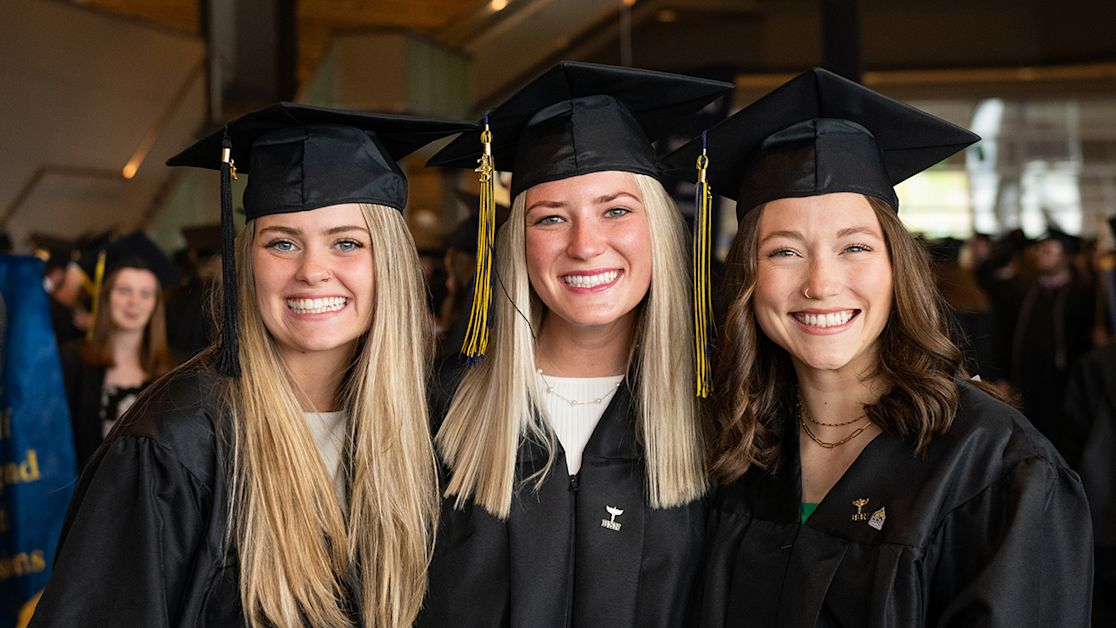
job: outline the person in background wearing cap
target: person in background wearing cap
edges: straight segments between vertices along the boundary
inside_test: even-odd
[[[1038,429],[1067,455],[1067,429],[1063,407],[1068,377],[1075,362],[1092,348],[1096,304],[1094,287],[1091,281],[1079,277],[1072,260],[1080,249],[1080,239],[1052,228],[1034,246],[1034,278],[1024,282],[1011,348],[1011,380],[1016,390],[1021,394],[1024,411]]]
[[[710,511],[697,626],[841,626],[907,628],[919,626],[1087,626],[1092,571],[1089,511],[1079,480],[1047,440],[1020,414],[968,378],[959,349],[948,339],[944,308],[923,250],[900,222],[893,185],[978,140],[973,134],[823,70],[804,73],[707,132],[709,185],[736,200],[740,227],[729,254],[727,288],[734,297],[724,321],[715,379],[713,470],[721,482]],[[673,168],[691,167],[703,146],[697,139],[666,158]]]
[[[40,626],[411,626],[422,600],[437,510],[436,463],[428,427],[424,382],[432,343],[415,245],[402,219],[408,184],[396,160],[437,138],[470,128],[471,124],[389,115],[358,114],[283,103],[242,117],[170,160],[168,164],[222,169],[223,299],[219,343],[147,389],[88,463],[72,498],[53,573],[31,625]],[[250,176],[244,199],[247,226],[233,243],[230,177],[235,166]]]
[[[482,199],[488,198],[489,167],[513,172],[511,214],[492,244],[494,204],[482,205],[475,295],[490,293],[495,301],[492,342],[486,347],[486,327],[470,324],[464,354],[477,362],[459,379],[448,373],[432,391],[434,417],[442,421],[435,440],[446,468],[445,497],[427,601],[417,625],[494,627],[637,626],[682,626],[702,541],[707,481],[694,389],[694,353],[684,224],[661,184],[651,141],[731,88],[731,84],[633,69],[563,61],[487,115],[485,131],[465,133],[432,158],[431,164],[472,168],[482,156]],[[473,319],[488,312],[486,302],[474,300]],[[484,268],[495,266],[491,283]]]
[[[103,257],[97,252],[90,252],[82,261],[97,286],[91,331],[86,339],[75,339],[60,347],[63,374],[70,410],[77,467],[81,470],[116,422],[132,404],[143,389],[174,366],[165,331],[164,287],[177,282],[177,271],[163,253],[140,231],[102,246]]]

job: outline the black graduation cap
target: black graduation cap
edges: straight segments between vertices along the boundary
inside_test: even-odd
[[[696,112],[734,87],[730,83],[661,72],[588,63],[564,61],[545,72],[485,116],[492,137],[491,148],[494,169],[513,173],[511,197],[537,184],[600,171],[618,170],[660,177],[660,169],[651,143],[677,128],[680,119]],[[428,165],[473,168],[482,152],[481,129],[464,133],[429,159]]]
[[[224,286],[221,350],[217,367],[222,374],[238,375],[235,274],[231,182],[238,169],[251,175],[243,199],[247,221],[264,215],[305,211],[346,203],[373,203],[404,210],[407,198],[407,182],[396,161],[430,142],[475,126],[470,123],[392,114],[351,112],[282,102],[238,118],[166,161],[168,166],[189,166],[221,170],[222,281]]]
[[[1063,250],[1067,255],[1074,255],[1080,251],[1082,242],[1081,238],[1067,233],[1056,228],[1050,227],[1038,240],[1038,242],[1053,240],[1060,242],[1062,244]]]
[[[49,271],[53,268],[65,268],[71,261],[75,261],[77,253],[77,244],[74,240],[37,232],[29,234],[28,238],[33,248],[33,254],[44,262],[44,271]]]
[[[141,231],[136,231],[125,236],[106,241],[83,251],[77,263],[99,288],[102,278],[121,268],[136,268],[151,271],[163,286],[172,286],[180,280],[180,273],[171,261],[154,242]]]
[[[407,183],[396,161],[435,140],[474,127],[471,123],[392,114],[350,112],[283,102],[241,117],[209,135],[167,161],[167,166],[189,166],[213,169],[221,168],[223,140],[227,137],[231,144],[231,157],[238,172],[251,174],[244,196],[244,207],[247,221],[268,214],[310,210],[343,203],[367,203],[380,204],[403,210],[407,199]]]
[[[717,193],[736,200],[738,218],[756,206],[781,198],[814,196],[837,192],[853,192],[880,198],[897,210],[899,205],[893,186],[981,139],[971,132],[825,70],[816,68],[801,74],[709,130],[706,138],[694,139],[663,160],[670,169],[693,180],[695,160],[707,149],[709,183]]]

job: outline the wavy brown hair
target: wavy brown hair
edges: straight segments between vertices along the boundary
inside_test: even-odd
[[[954,378],[966,376],[961,353],[948,336],[949,311],[935,284],[927,253],[902,224],[893,208],[881,200],[866,196],[880,224],[895,277],[891,313],[880,337],[879,364],[867,377],[879,380],[885,393],[873,404],[865,406],[866,415],[886,433],[914,439],[917,453],[923,453],[933,438],[948,433],[955,416],[959,397]],[[756,323],[752,306],[758,262],[758,228],[763,205],[744,215],[726,261],[726,290],[737,297],[730,303],[722,326],[713,400],[712,472],[727,484],[736,480],[754,465],[774,472],[781,454],[780,422],[794,402],[798,382],[788,353],[768,338]]]
[[[174,365],[166,335],[165,311],[163,286],[156,276],[155,307],[144,329],[144,333],[140,348],[139,360],[140,366],[150,379],[158,378],[170,370]],[[106,278],[100,292],[100,302],[90,338],[82,345],[81,354],[83,361],[92,366],[106,368],[115,366],[110,341],[113,331],[109,302],[109,297],[122,270],[127,269],[151,271],[141,266],[125,266],[114,269]]]

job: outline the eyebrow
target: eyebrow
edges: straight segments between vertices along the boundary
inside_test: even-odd
[[[848,237],[853,235],[862,234],[878,238],[881,237],[877,231],[867,226],[851,226],[839,230],[837,234],[838,238]],[[790,230],[780,230],[769,234],[761,240],[761,243],[766,242],[771,239],[782,237],[801,241],[805,239],[803,235],[799,232]]]
[[[631,193],[624,191],[619,191],[614,193],[603,195],[593,199],[593,203],[599,205],[609,203],[621,197],[627,197],[641,204],[643,203],[638,197]],[[525,210],[526,214],[537,208],[561,208],[569,205],[569,202],[558,200],[541,200],[534,203]]]
[[[336,235],[334,234],[356,231],[368,233],[367,227],[355,225],[342,225],[327,229],[322,233],[326,235]],[[280,225],[266,227],[258,233],[277,232],[286,235],[299,236],[304,233],[299,229]]]

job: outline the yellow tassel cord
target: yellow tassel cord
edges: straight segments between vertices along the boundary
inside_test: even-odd
[[[103,284],[106,261],[106,251],[103,250],[99,252],[97,261],[95,266],[92,293],[92,309],[89,327],[86,331],[86,340],[91,341],[93,336],[95,323],[102,300],[101,296],[101,291]]]
[[[491,298],[491,272],[494,247],[495,217],[495,174],[491,144],[492,136],[486,118],[484,130],[481,135],[484,151],[475,172],[479,173],[480,193],[479,222],[477,238],[477,252],[471,312],[462,351],[468,362],[473,363],[483,358],[486,351],[489,337],[489,317]]]
[[[695,359],[696,393],[698,397],[705,398],[712,393],[712,381],[709,332],[712,316],[712,308],[710,286],[710,266],[711,248],[710,241],[712,210],[712,194],[707,179],[708,158],[704,147],[697,161],[698,179],[696,190],[693,250],[693,301],[695,332]]]

